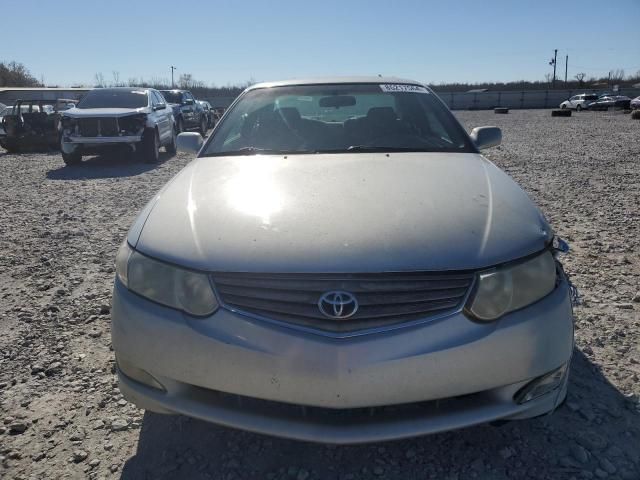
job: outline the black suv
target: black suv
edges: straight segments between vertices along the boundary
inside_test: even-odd
[[[174,90],[162,90],[160,91],[173,110],[177,134],[189,130],[198,130],[203,136],[206,135],[208,127],[208,119],[207,114],[201,105],[195,99],[192,93],[186,90],[172,89]]]

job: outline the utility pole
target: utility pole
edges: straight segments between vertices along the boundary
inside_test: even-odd
[[[171,85],[173,89],[174,87],[174,70],[178,69],[174,66],[170,66],[171,70]]]
[[[565,60],[565,86],[567,82],[568,64],[568,55],[566,55]]]
[[[554,51],[554,56],[548,64],[553,66],[553,71],[552,88],[555,88],[556,73],[557,53],[558,50],[556,48]]]

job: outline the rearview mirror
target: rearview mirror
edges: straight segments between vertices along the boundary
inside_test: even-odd
[[[203,137],[199,133],[195,132],[186,132],[180,133],[177,137],[177,147],[178,151],[182,152],[191,153],[197,153],[203,145]]]
[[[166,109],[166,104],[162,103],[158,104],[157,103],[154,107],[154,110],[161,110]]]
[[[500,128],[491,126],[486,126],[484,127],[477,127],[472,130],[470,137],[478,149],[482,150],[488,148],[501,145],[502,135]]]
[[[194,104],[194,100],[192,99],[186,99],[184,102],[185,105],[192,105]]]
[[[337,108],[341,107],[352,106],[356,104],[356,99],[354,96],[340,95],[336,95],[332,96],[322,97],[319,102],[320,107],[330,108],[332,107]]]

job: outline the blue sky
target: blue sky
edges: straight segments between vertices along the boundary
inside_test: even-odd
[[[178,67],[176,74],[191,73],[196,79],[219,86],[232,84],[319,75],[379,74],[406,77],[429,83],[453,81],[470,82],[480,81],[543,80],[554,48],[558,49],[558,76],[564,78],[564,55],[569,54],[569,78],[581,71],[593,76],[604,75],[611,69],[623,68],[627,74],[640,70],[640,0],[595,1],[591,0],[479,0],[431,1],[373,0],[259,1],[253,0],[188,2],[135,0],[79,1],[0,0],[1,29],[0,60],[23,62],[37,78],[44,76],[45,83],[67,86],[77,83],[91,84],[98,71],[109,81],[116,70],[122,78],[170,78],[170,64]]]

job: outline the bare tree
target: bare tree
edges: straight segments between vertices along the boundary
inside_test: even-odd
[[[124,85],[120,83],[120,74],[119,72],[114,70],[113,72],[112,70],[113,82],[113,86],[117,87],[124,86]]]
[[[573,77],[579,82],[579,86],[582,87],[583,85],[584,79],[586,76],[586,74],[582,72],[578,73]]]
[[[545,75],[545,79],[546,83],[550,85],[551,84],[553,75],[550,73],[546,73]]]
[[[617,69],[609,72],[611,81],[616,82],[620,82],[624,80],[625,72],[624,74],[624,69]]]
[[[98,87],[105,87],[106,85],[105,79],[103,74],[101,72],[97,72],[94,77],[95,81],[95,86]]]
[[[179,78],[178,83],[179,84],[181,89],[190,89],[192,85],[193,81],[193,77],[192,74],[184,73],[186,74],[181,74]]]

